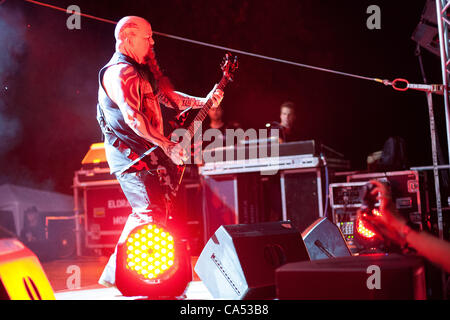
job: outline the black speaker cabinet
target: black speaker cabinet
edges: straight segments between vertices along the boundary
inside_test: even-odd
[[[268,222],[267,217],[271,209],[270,204],[265,201],[269,198],[264,191],[264,187],[262,183],[260,173],[250,173],[222,175],[212,176],[206,176],[202,179],[203,193],[203,206],[204,242],[205,244],[208,240],[221,225],[242,224],[248,224]],[[278,218],[272,221],[281,221],[281,213]]]
[[[318,167],[281,170],[278,174],[271,176],[262,175],[258,172],[249,172],[234,174],[227,174],[207,175],[202,178],[203,198],[204,230],[205,243],[221,225],[261,223],[275,221],[291,221],[292,225],[301,232],[319,218],[326,216],[323,211],[323,198],[322,168]]]
[[[426,299],[425,273],[422,259],[414,256],[404,256],[394,254],[390,255],[353,256],[285,264],[276,270],[276,277],[277,297],[282,300],[307,300],[311,299],[316,300],[395,300]]]
[[[325,259],[332,258],[350,256],[352,255],[349,249],[340,229],[326,217],[318,219],[302,233],[302,236],[309,253],[311,260]]]
[[[72,256],[76,253],[76,249],[75,226],[75,221],[73,217],[55,216],[46,216],[46,223],[47,237],[52,247],[55,251],[54,253],[56,258],[63,259],[68,258]]]
[[[301,233],[315,221],[319,218],[324,216],[323,209],[323,189],[321,179],[321,168],[309,168],[305,169],[285,170],[280,173],[282,212],[283,220],[289,220]]]
[[[17,231],[14,219],[14,216],[12,211],[8,211],[0,210],[0,227],[2,227],[6,230],[17,236]]]
[[[209,239],[200,256],[195,267],[195,271],[214,298],[225,299],[267,299],[274,298],[276,294],[275,285],[275,270],[286,263],[305,260],[309,259],[308,253],[298,230],[292,226],[288,220],[283,222],[270,222],[251,224],[225,225],[219,227],[213,236]]]

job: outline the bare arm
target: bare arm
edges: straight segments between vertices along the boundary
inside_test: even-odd
[[[211,92],[204,98],[192,96],[178,91],[173,91],[173,95],[171,97],[177,105],[178,109],[183,110],[190,108],[197,109],[202,108],[209,98],[213,99],[213,107],[217,107],[223,99],[223,91],[219,89],[216,89],[216,85]],[[160,92],[157,96],[158,100],[171,108],[171,104],[165,94]]]
[[[191,107],[195,109],[203,107],[203,105],[207,102],[207,98],[202,98],[189,95],[181,92],[175,91],[174,93],[177,95],[179,103],[178,106],[180,110],[183,110],[187,108]]]
[[[408,226],[406,221],[403,217],[399,215],[391,199],[391,193],[388,186],[377,180],[371,180],[375,187],[372,191],[373,196],[379,192],[380,208],[383,214],[380,216],[374,216],[366,215],[363,219],[371,224],[386,237],[394,241],[402,246],[406,244],[416,250],[418,254],[424,257],[443,268],[446,272],[450,272],[450,243],[440,239],[424,231],[420,232],[414,231]]]
[[[417,253],[423,256],[432,262],[438,265],[443,268],[446,272],[450,272],[450,243],[446,241],[440,239],[426,232],[417,232],[412,230],[404,237],[409,246],[415,249]]]

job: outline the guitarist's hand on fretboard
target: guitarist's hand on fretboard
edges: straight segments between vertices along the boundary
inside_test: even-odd
[[[224,91],[216,87],[218,86],[216,84],[213,89],[210,92],[205,99],[205,102],[209,100],[211,98],[213,102],[212,108],[217,108],[220,104],[222,100],[224,95]]]

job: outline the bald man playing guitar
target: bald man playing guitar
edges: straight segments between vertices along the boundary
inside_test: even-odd
[[[160,176],[156,172],[159,160],[152,153],[145,157],[141,156],[153,148],[159,147],[174,164],[180,165],[188,159],[188,153],[183,146],[170,140],[164,135],[161,105],[181,110],[188,108],[201,108],[208,101],[212,101],[212,107],[218,107],[223,97],[223,91],[214,87],[206,98],[194,97],[174,90],[168,78],[163,75],[156,60],[153,48],[154,42],[150,23],[141,17],[129,16],[121,19],[115,28],[116,50],[112,58],[99,72],[99,88],[97,110],[97,119],[105,138],[105,152],[111,173],[115,175],[124,193],[132,208],[119,240],[123,241],[134,228],[141,224],[150,222],[167,223],[166,203],[164,191],[161,186]],[[100,278],[99,283],[106,286],[115,286],[115,252],[111,256]]]

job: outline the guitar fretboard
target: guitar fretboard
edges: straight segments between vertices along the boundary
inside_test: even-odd
[[[183,137],[183,141],[189,141],[187,140],[193,139],[194,136],[197,132],[200,127],[200,125],[206,117],[213,104],[213,102],[212,98],[210,98],[201,109],[197,114],[196,116],[187,129],[187,131],[184,135]],[[217,87],[218,89],[223,90],[230,80],[224,75],[219,83]],[[190,139],[186,140],[186,138]]]

